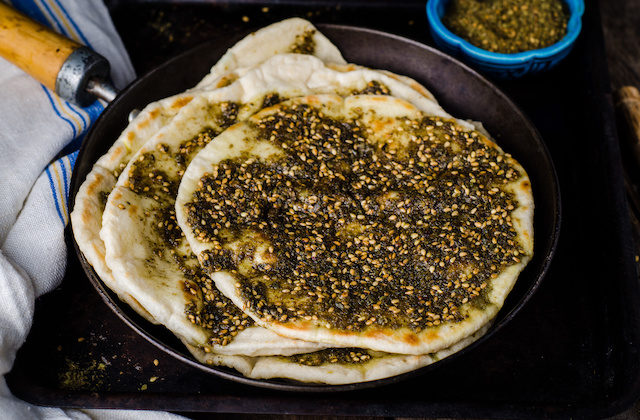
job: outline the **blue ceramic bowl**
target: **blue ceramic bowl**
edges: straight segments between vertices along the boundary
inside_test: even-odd
[[[581,30],[582,25],[581,20],[584,10],[584,0],[563,0],[568,7],[570,16],[565,37],[555,44],[545,48],[510,54],[496,53],[484,50],[471,44],[453,33],[445,27],[441,20],[449,0],[428,0],[426,7],[427,16],[430,27],[431,34],[438,48],[463,61],[480,71],[492,77],[502,79],[511,79],[518,78],[527,74],[532,74],[547,70],[553,67],[566,57],[572,48]]]

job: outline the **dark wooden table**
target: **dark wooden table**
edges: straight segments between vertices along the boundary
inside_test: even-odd
[[[615,1],[605,0],[600,0],[600,5],[609,66],[612,89],[616,90],[625,85],[632,85],[640,88],[640,3],[636,0],[619,0]]]
[[[624,86],[633,86],[640,89],[640,3],[636,0],[600,0],[600,5],[606,48],[607,60],[609,65],[612,93]],[[614,418],[619,419],[640,419],[640,402]],[[630,210],[631,222],[636,226],[636,231],[640,231],[640,224],[634,212]],[[636,241],[638,251],[636,251],[640,256],[640,247]],[[619,127],[620,132],[623,127]]]

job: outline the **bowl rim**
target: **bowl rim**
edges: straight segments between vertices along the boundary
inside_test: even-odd
[[[545,59],[553,57],[560,54],[565,50],[571,48],[581,31],[582,22],[581,22],[585,7],[584,0],[561,0],[569,7],[571,14],[567,26],[567,34],[559,41],[547,47],[512,54],[491,52],[480,48],[472,44],[450,31],[442,22],[438,10],[438,5],[451,1],[449,0],[428,0],[426,6],[427,17],[432,29],[432,33],[450,46],[456,48],[471,58],[481,61],[497,64],[517,64],[539,59]]]

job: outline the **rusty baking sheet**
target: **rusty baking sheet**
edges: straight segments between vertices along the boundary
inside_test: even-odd
[[[636,350],[640,334],[639,303],[640,293],[634,261],[602,37],[596,1],[588,1],[583,33],[569,59],[547,75],[498,84],[527,113],[544,139],[558,172],[562,196],[563,222],[558,249],[545,281],[519,316],[485,343],[444,368],[429,372],[428,381],[422,376],[379,388],[345,393],[302,394],[262,389],[220,379],[178,361],[135,333],[103,303],[84,275],[72,252],[67,273],[61,287],[37,301],[34,327],[7,380],[15,395],[40,405],[157,409],[186,412],[385,416],[410,417],[601,418],[617,414],[633,403],[640,394],[640,355]],[[296,13],[318,23],[347,23],[389,31],[430,44],[422,4],[407,3],[403,8],[367,8],[358,4],[350,7],[286,5],[142,2],[111,2],[113,17],[140,74],[187,47],[225,32],[265,24]]]

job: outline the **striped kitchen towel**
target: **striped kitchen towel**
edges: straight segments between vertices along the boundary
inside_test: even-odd
[[[31,326],[35,299],[56,287],[62,280],[66,265],[66,250],[63,231],[69,220],[68,209],[69,184],[79,145],[90,127],[106,106],[100,100],[87,107],[81,108],[64,101],[13,65],[0,58],[0,419],[115,419],[176,418],[168,413],[103,410],[65,410],[57,408],[36,407],[13,397],[3,376],[11,370],[18,349],[24,342]],[[112,82],[120,89],[135,77],[134,70],[102,0],[11,0],[10,4],[34,19],[95,50],[110,61],[112,69]]]

